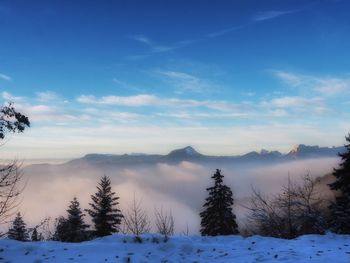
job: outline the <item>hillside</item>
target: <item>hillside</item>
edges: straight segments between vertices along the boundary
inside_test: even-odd
[[[285,240],[256,236],[245,238],[239,236],[219,237],[179,236],[170,238],[168,242],[164,243],[163,237],[151,235],[144,236],[142,244],[132,242],[134,237],[118,235],[111,236],[92,241],[76,244],[53,242],[31,242],[25,243],[9,240],[0,240],[0,256],[1,262],[26,262],[30,263],[53,262],[59,263],[72,262],[96,263],[103,262],[175,262],[181,262],[185,263],[192,262],[289,262],[329,262],[338,263],[350,262],[350,236],[329,234],[324,236],[314,235],[303,236],[294,240]]]

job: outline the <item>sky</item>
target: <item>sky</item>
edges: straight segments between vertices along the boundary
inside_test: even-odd
[[[0,158],[33,158],[62,159],[79,157],[88,153],[166,153],[172,149],[189,145],[206,154],[241,154],[254,150],[266,149],[286,152],[294,145],[300,143],[327,146],[344,144],[344,137],[350,130],[350,33],[349,1],[324,0],[306,1],[189,1],[8,1],[0,0],[0,103],[12,101],[17,109],[28,116],[32,125],[24,134],[9,136],[0,149]]]

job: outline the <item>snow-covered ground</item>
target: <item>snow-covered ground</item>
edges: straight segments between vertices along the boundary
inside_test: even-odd
[[[155,235],[149,235],[143,236],[143,243],[135,243],[132,236],[116,235],[78,244],[54,242],[18,242],[10,240],[0,240],[0,262],[27,263],[56,262],[60,263],[69,262],[91,262],[95,263],[104,262],[186,262],[257,262],[334,262],[350,263],[350,236],[328,234],[324,236],[314,235],[304,236],[294,240],[284,240],[257,236],[245,238],[239,236],[221,237],[179,236],[172,237],[165,243],[162,237]]]

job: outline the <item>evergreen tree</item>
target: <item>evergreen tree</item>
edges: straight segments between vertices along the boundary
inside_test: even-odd
[[[62,242],[66,241],[67,237],[67,233],[69,232],[69,228],[68,226],[67,219],[62,216],[58,218],[56,218],[55,223],[55,230],[54,234],[52,238],[55,241],[62,241]]]
[[[120,210],[117,208],[118,202],[119,197],[115,196],[115,192],[112,192],[110,179],[106,176],[103,176],[100,181],[97,187],[98,192],[91,196],[92,202],[90,203],[91,209],[86,210],[92,218],[95,228],[95,235],[98,237],[106,236],[119,231],[119,226],[123,217]]]
[[[82,212],[80,207],[80,203],[78,201],[75,197],[71,202],[67,211],[68,215],[67,219],[61,217],[58,220],[57,227],[56,225],[55,239],[60,241],[67,242],[79,242],[87,240],[87,234],[86,229],[89,226],[85,224],[83,217],[85,216]]]
[[[84,223],[84,221],[83,217],[85,216],[82,212],[80,207],[80,203],[78,201],[76,197],[72,200],[68,210],[67,209],[68,214],[67,225],[68,223],[69,230],[67,240],[69,242],[79,242],[83,241],[87,239],[87,234],[86,230],[88,227],[88,225]]]
[[[238,234],[236,218],[232,211],[233,201],[232,193],[231,189],[227,186],[223,184],[223,176],[218,168],[215,174],[210,178],[213,178],[216,184],[212,187],[207,188],[209,196],[203,206],[205,210],[200,213],[201,221],[201,227],[200,231],[202,235],[206,236],[229,235]]]
[[[338,191],[335,202],[330,206],[331,212],[332,212],[330,225],[332,230],[337,233],[346,234],[350,234],[350,172],[350,133],[346,138],[347,144],[345,144],[346,152],[339,154],[341,161],[339,169],[334,169],[333,175],[337,178],[334,183],[330,184],[330,189]]]
[[[36,228],[34,228],[34,229],[31,236],[31,241],[40,241],[40,239]]]
[[[8,238],[20,241],[28,241],[29,237],[25,222],[24,222],[20,213],[18,213],[14,221],[13,222],[12,227],[9,229],[8,234]]]

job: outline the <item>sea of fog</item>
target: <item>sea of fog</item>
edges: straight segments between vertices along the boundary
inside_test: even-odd
[[[286,182],[288,175],[293,179],[298,180],[307,173],[315,177],[321,176],[331,173],[332,169],[338,165],[339,158],[321,158],[297,161],[265,166],[248,166],[241,168],[228,164],[217,167],[210,165],[202,165],[185,161],[175,165],[160,163],[152,165],[109,169],[97,168],[63,169],[56,170],[55,166],[46,166],[44,170],[37,166],[35,170],[24,167],[23,172],[26,185],[19,208],[29,226],[34,226],[46,217],[56,218],[61,215],[65,216],[69,201],[74,197],[78,198],[83,208],[89,208],[90,197],[96,190],[96,186],[101,176],[106,173],[112,180],[113,189],[120,198],[120,207],[124,212],[131,203],[134,197],[141,202],[148,213],[151,221],[153,221],[155,209],[171,210],[175,220],[175,229],[177,233],[185,232],[187,227],[192,234],[198,233],[200,220],[198,215],[201,210],[207,193],[206,188],[212,184],[211,177],[216,168],[220,168],[225,176],[224,180],[226,184],[232,188],[236,202],[234,208],[240,223],[244,224],[245,210],[242,206],[250,197],[252,186],[269,195],[280,191],[281,185]],[[85,218],[89,223],[89,217]]]

